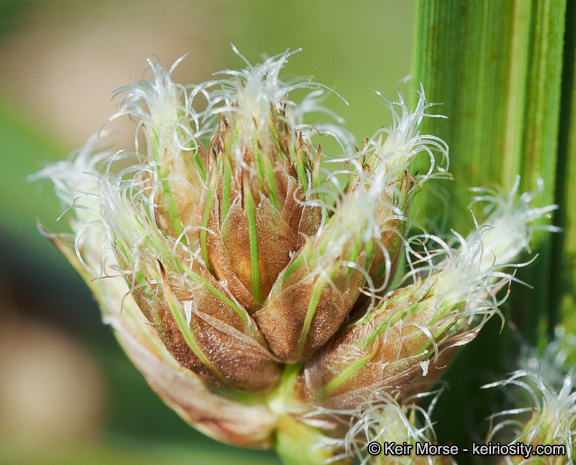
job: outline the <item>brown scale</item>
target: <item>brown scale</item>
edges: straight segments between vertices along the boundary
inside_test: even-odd
[[[315,311],[305,341],[300,340],[316,285],[322,276],[309,265],[305,259],[286,280],[282,273],[263,308],[254,315],[272,350],[280,360],[290,363],[298,363],[307,361],[333,336],[347,317],[359,295],[359,290],[364,283],[364,276],[360,271],[343,266],[340,262],[340,256],[327,263],[322,263],[322,266],[330,276],[331,283],[323,283]],[[361,252],[356,261],[360,267],[366,266],[366,252]],[[311,248],[305,246],[303,254]],[[348,251],[344,250],[343,257],[347,256]]]
[[[275,386],[281,376],[281,368],[269,352],[263,337],[253,321],[251,329],[227,303],[217,298],[201,285],[184,288],[170,283],[167,272],[162,264],[158,263],[163,283],[161,287],[155,285],[152,299],[142,288],[135,289],[132,293],[143,312],[155,327],[166,348],[182,366],[211,381],[234,390],[250,392],[259,392],[269,390]],[[217,374],[203,363],[189,346],[184,337],[169,306],[170,297],[175,298],[183,308],[185,301],[193,301],[198,311],[191,311],[189,327],[200,349],[217,369]],[[226,295],[226,291],[216,281],[201,265],[196,264],[192,271],[199,275],[211,285]]]
[[[426,327],[437,311],[433,305],[410,314],[397,321],[367,344],[365,342],[381,324],[392,317],[399,310],[394,302],[389,302],[385,307],[363,324],[349,327],[337,335],[332,343],[321,353],[307,364],[300,380],[307,387],[299,389],[311,401],[316,401],[327,407],[341,409],[352,408],[360,401],[367,398],[374,389],[384,390],[396,398],[401,397],[412,384],[422,377],[423,372],[420,363],[431,358],[428,336],[412,324],[417,323]],[[362,359],[369,360],[333,390],[323,394],[322,390],[354,363]],[[443,345],[445,335],[440,333],[437,337],[440,354],[449,347]],[[435,363],[430,361],[430,372],[435,371]],[[428,353],[422,353],[422,349],[428,345]]]
[[[299,185],[287,151],[287,135],[278,131],[281,136],[278,145],[287,152],[279,153],[276,146],[271,143],[266,146],[259,145],[263,157],[271,161],[278,209],[273,205],[267,182],[259,177],[255,169],[253,146],[247,143],[242,147],[244,163],[254,169],[248,170],[226,151],[227,141],[232,137],[230,127],[222,116],[219,130],[212,143],[212,152],[217,158],[212,160],[211,171],[214,193],[209,200],[206,194],[203,203],[211,202],[207,225],[209,231],[206,235],[207,261],[211,270],[218,279],[226,282],[227,287],[238,300],[251,314],[260,309],[278,276],[288,264],[292,254],[301,248],[307,235],[313,233],[320,223],[320,209],[303,208],[304,193]],[[251,196],[254,207],[258,269],[258,290],[254,289],[246,196]],[[229,202],[225,219],[223,218],[224,184],[224,163],[229,163],[231,173]],[[302,142],[298,142],[298,156],[303,156],[310,149]]]

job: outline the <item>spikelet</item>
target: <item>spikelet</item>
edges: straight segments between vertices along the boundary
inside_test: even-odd
[[[415,183],[409,173],[411,163],[419,152],[427,152],[434,161],[432,150],[440,150],[445,157],[448,149],[435,138],[418,135],[418,127],[428,107],[422,91],[415,113],[409,113],[401,98],[402,117],[393,111],[395,124],[382,144],[381,138],[368,144],[361,156],[349,160],[359,169],[336,206],[332,215],[294,258],[275,283],[262,310],[255,314],[255,318],[265,335],[274,353],[283,361],[293,363],[306,361],[333,336],[350,312],[360,295],[360,290],[367,285],[369,295],[374,295],[385,287],[397,265],[402,238],[399,225],[406,217],[411,189]]]
[[[530,222],[554,208],[530,209],[524,193],[519,202],[515,202],[516,185],[510,197],[513,201],[498,203],[483,226],[479,226],[466,238],[454,233],[459,246],[453,250],[441,238],[429,236],[415,237],[412,242],[421,241],[426,247],[424,252],[418,252],[409,246],[417,266],[413,266],[407,278],[413,281],[405,286],[389,292],[375,308],[362,317],[342,327],[334,339],[321,353],[306,365],[301,380],[309,397],[329,407],[346,409],[375,390],[383,390],[396,397],[401,396],[416,380],[427,375],[431,362],[436,363],[443,352],[450,348],[464,344],[473,339],[489,317],[499,313],[498,307],[505,299],[496,298],[497,290],[515,278],[499,269],[506,266],[511,266],[528,243],[528,238],[515,241],[500,258],[494,254],[501,249],[499,242],[509,243],[510,223],[504,220],[511,216],[521,224],[515,223],[514,228],[530,235]],[[438,250],[428,250],[431,243],[441,246]],[[518,205],[517,210],[510,208],[511,203]],[[485,258],[485,254],[490,254],[490,261]]]

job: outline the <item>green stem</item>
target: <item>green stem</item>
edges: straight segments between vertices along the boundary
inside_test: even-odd
[[[438,135],[448,143],[452,156],[450,166],[455,182],[442,184],[450,193],[452,206],[449,221],[456,231],[465,233],[474,227],[471,216],[465,214],[470,196],[463,195],[468,187],[502,185],[508,190],[517,174],[522,174],[522,191],[534,190],[539,176],[545,180],[545,188],[538,200],[540,206],[554,203],[561,94],[562,55],[566,0],[513,0],[493,1],[419,0],[417,12],[415,63],[415,85],[424,87],[428,101],[442,103],[437,112],[449,116],[447,120],[428,118],[423,121],[423,132]],[[552,263],[550,233],[535,232],[532,252],[540,253],[536,263],[518,273],[519,278],[535,286],[535,292],[515,292],[514,307],[523,309],[517,317],[524,336],[533,342],[543,335],[548,322]],[[420,196],[417,200],[429,214],[437,211],[433,196]]]
[[[560,118],[561,123],[560,129],[558,154],[556,196],[555,201],[560,207],[555,217],[555,223],[562,228],[562,232],[554,235],[552,247],[553,269],[559,270],[556,274],[556,279],[551,280],[551,301],[550,328],[561,319],[566,329],[567,334],[575,334],[576,328],[576,211],[569,207],[576,197],[576,3],[568,1],[566,16],[565,38],[562,83],[562,104]],[[568,365],[576,365],[576,352],[567,361]]]

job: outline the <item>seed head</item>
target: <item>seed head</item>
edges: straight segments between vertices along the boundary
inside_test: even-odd
[[[419,133],[421,122],[431,115],[422,89],[415,110],[409,110],[401,94],[390,106],[393,126],[381,129],[358,150],[338,117],[320,103],[330,89],[308,80],[283,81],[279,74],[292,54],[288,51],[253,66],[234,49],[247,65],[243,71],[222,71],[223,77],[187,87],[171,81],[177,61],[169,70],[149,59],[152,77],[119,89],[119,110],[111,119],[127,115],[137,118],[134,153],[99,151],[96,136],[66,162],[60,162],[32,176],[50,178],[66,208],[73,235],[48,235],[89,284],[124,349],[161,397],[191,423],[218,440],[245,446],[276,447],[296,463],[319,463],[328,458],[345,463],[353,454],[368,464],[364,449],[367,441],[432,441],[429,414],[405,393],[437,363],[441,353],[472,340],[488,318],[499,313],[497,291],[515,278],[504,271],[528,245],[535,220],[556,207],[531,208],[535,192],[516,197],[517,185],[505,199],[478,188],[475,201],[488,201],[488,219],[466,238],[454,232],[452,242],[426,233],[408,238],[411,201],[430,177],[447,177],[448,147],[440,138]],[[333,138],[342,153],[327,155],[316,142],[318,135]],[[429,157],[431,169],[418,175],[411,166],[417,156]],[[409,455],[396,463],[435,464],[437,459]],[[397,285],[395,279],[403,252],[407,256],[408,272]],[[309,123],[309,114],[330,116],[336,122]],[[333,174],[324,170],[322,162],[343,162],[343,166]],[[297,103],[293,91],[306,95]]]

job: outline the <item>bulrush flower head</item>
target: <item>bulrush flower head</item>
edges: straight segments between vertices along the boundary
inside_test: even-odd
[[[104,321],[112,326],[123,348],[160,396],[184,418],[207,434],[220,440],[246,446],[269,447],[275,419],[265,407],[248,402],[243,404],[215,392],[215,385],[203,378],[215,379],[225,372],[221,384],[234,385],[237,380],[224,368],[218,367],[216,372],[205,371],[207,376],[196,376],[187,363],[193,363],[196,355],[190,353],[191,347],[201,354],[206,345],[211,351],[210,342],[206,343],[207,336],[212,336],[212,343],[218,343],[215,328],[235,335],[229,321],[219,325],[215,318],[210,320],[210,308],[203,310],[201,319],[213,326],[196,345],[177,347],[184,337],[188,341],[201,331],[191,323],[200,320],[196,311],[169,314],[175,292],[181,293],[187,278],[179,276],[176,292],[170,284],[172,271],[166,271],[177,264],[176,255],[162,242],[160,230],[153,226],[140,203],[134,203],[131,195],[135,180],[121,178],[107,171],[122,156],[108,152],[97,152],[96,137],[92,139],[66,161],[55,163],[31,178],[49,177],[57,187],[57,194],[67,208],[75,236],[47,234],[89,285],[101,306]],[[246,362],[231,357],[230,361],[246,372]],[[271,379],[269,373],[262,378],[250,377],[250,383]],[[257,350],[269,360],[268,352],[258,346]],[[194,289],[185,299],[194,299]],[[158,325],[157,320],[163,318],[168,322]],[[184,298],[182,306],[192,307]],[[183,317],[188,323],[188,328],[181,324]],[[255,344],[251,338],[244,341],[251,345]],[[209,359],[204,359],[208,366],[214,366]],[[165,336],[170,330],[172,334],[172,340]]]
[[[496,290],[513,278],[499,270],[528,245],[532,220],[554,208],[531,209],[532,194],[495,202],[490,191],[479,191],[478,199],[495,203],[489,221],[465,239],[457,234],[455,250],[441,239],[427,234],[407,239],[411,201],[429,177],[446,177],[448,148],[442,140],[419,132],[430,107],[421,89],[415,111],[409,111],[402,97],[392,104],[393,126],[380,130],[358,151],[339,121],[310,124],[308,114],[335,116],[320,103],[328,88],[306,80],[284,82],[279,76],[291,53],[275,56],[239,71],[223,71],[223,78],[185,87],[171,80],[176,63],[167,71],[156,61],[149,61],[152,77],[119,89],[119,110],[111,119],[127,115],[138,118],[134,153],[98,151],[95,137],[68,161],[55,164],[33,177],[51,178],[67,210],[73,235],[48,235],[80,273],[99,300],[105,321],[112,325],[121,344],[155,390],[190,423],[219,440],[245,446],[275,447],[294,463],[322,463],[329,458],[345,463],[350,457],[334,455],[345,449],[345,433],[328,418],[313,423],[304,418],[330,408],[337,417],[354,420],[350,438],[365,430],[378,439],[419,441],[430,420],[419,429],[410,423],[422,411],[402,400],[405,392],[446,349],[471,341],[487,317],[497,312]],[[316,143],[316,135],[333,137],[344,154],[326,155]],[[411,268],[400,286],[391,287],[404,248]],[[411,171],[415,157],[428,156],[431,168],[421,175]],[[337,174],[323,172],[322,162],[345,162]],[[317,449],[318,438],[330,434],[336,448]],[[515,245],[509,242],[511,217],[515,222]],[[294,90],[307,94],[297,103],[293,97]],[[413,463],[435,463],[425,458],[413,457]]]

